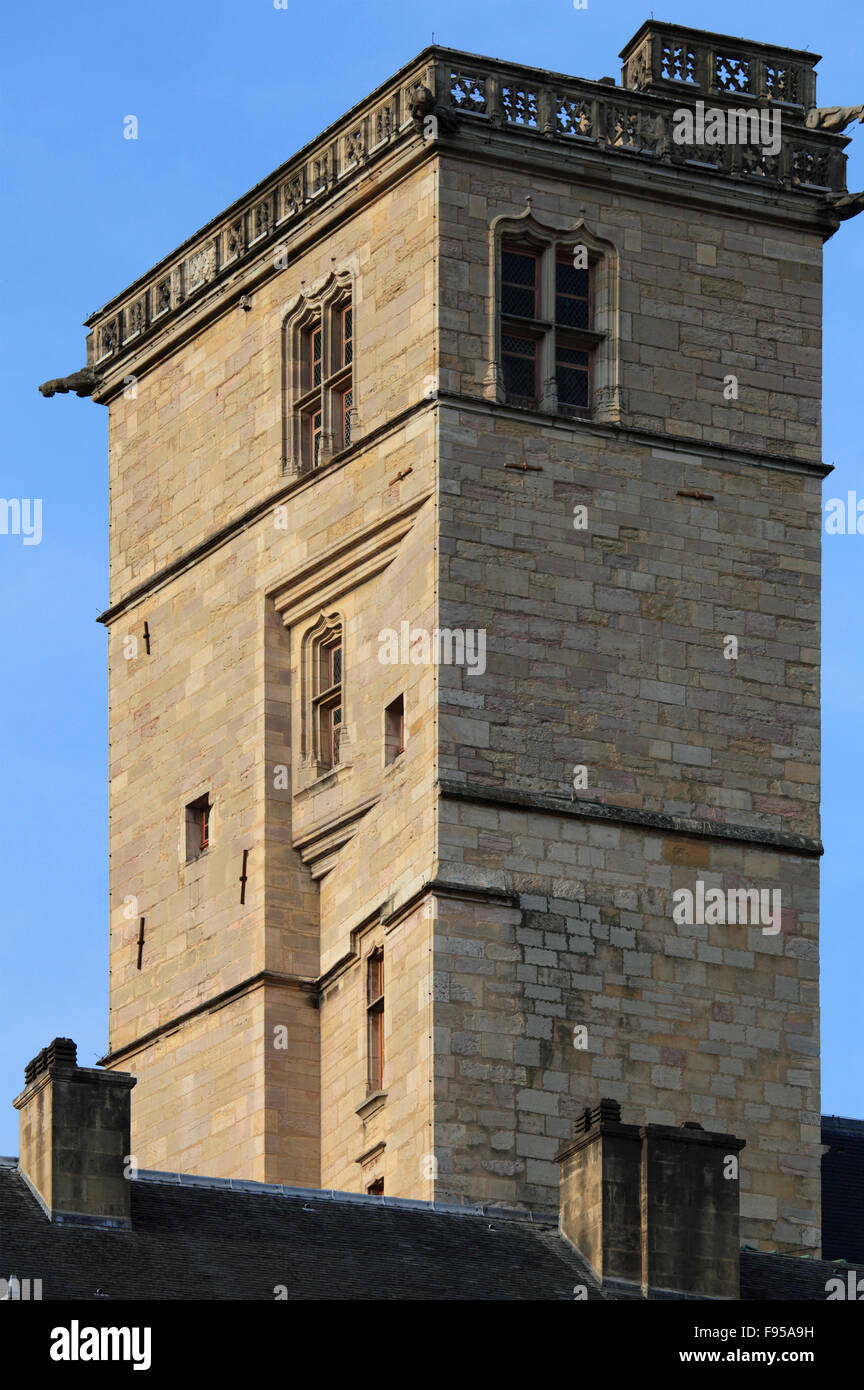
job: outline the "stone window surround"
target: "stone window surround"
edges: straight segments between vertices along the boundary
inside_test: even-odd
[[[384,708],[384,728],[383,749],[385,770],[398,764],[400,758],[404,757],[406,749],[405,714],[405,696],[404,691],[400,691]],[[394,745],[394,727],[397,716],[400,721],[400,734],[398,749]]]
[[[504,214],[492,220],[489,231],[490,272],[489,361],[486,396],[497,403],[506,404],[501,355],[501,279],[502,247],[524,245],[528,251],[540,252],[541,274],[541,314],[555,302],[555,264],[561,252],[583,244],[587,250],[593,285],[592,333],[596,341],[590,352],[591,378],[590,410],[587,418],[610,424],[621,424],[620,373],[619,253],[613,243],[595,234],[582,218],[574,224],[560,224],[538,218],[529,204],[523,212],[514,216]],[[556,399],[554,306],[543,337],[539,357],[539,413],[562,415]]]
[[[301,768],[298,790],[304,788],[320,777],[333,774],[346,765],[345,752],[348,742],[345,716],[346,694],[345,625],[341,614],[334,609],[326,613],[322,610],[313,624],[307,628],[301,639],[300,660],[302,710],[301,751]],[[322,650],[335,644],[337,638],[342,648],[341,693],[342,722],[338,738],[338,758],[333,764],[325,764],[321,758],[320,735],[316,720],[319,687],[317,671]]]
[[[203,865],[213,845],[217,809],[216,798],[209,782],[200,785],[184,797],[179,814],[178,855],[180,871],[186,881],[190,881],[190,875],[196,878],[195,865]],[[191,855],[189,851],[190,819],[190,812],[206,799],[208,804],[209,842],[207,848],[198,848]]]
[[[363,961],[364,973],[364,1006],[366,1030],[367,1074],[367,1092],[364,1105],[372,1101],[385,1100],[387,1093],[384,1084],[385,1050],[385,1025],[384,1016],[386,983],[384,973],[384,944],[373,944]],[[374,975],[379,977],[377,994],[373,998],[372,985]],[[373,1044],[378,1050],[373,1053]]]
[[[348,412],[351,444],[360,436],[360,423],[357,408],[357,325],[356,266],[347,263],[306,287],[289,304],[282,323],[283,371],[283,445],[282,472],[298,474],[314,472],[314,467],[304,458],[303,437],[303,414],[298,403],[304,399],[307,410],[310,391],[303,381],[303,339],[310,329],[319,322],[322,330],[322,359],[324,364],[321,388],[322,418],[319,466],[327,462],[343,449],[341,413],[346,392],[351,391],[352,406]],[[352,311],[352,358],[349,370],[333,371],[336,324],[341,326],[342,314],[349,306]],[[331,378],[338,377],[336,384],[332,385]]]

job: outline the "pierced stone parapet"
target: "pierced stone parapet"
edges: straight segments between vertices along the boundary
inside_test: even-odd
[[[804,51],[763,44],[706,31],[691,29],[651,20],[645,23],[621,52],[623,87],[639,91],[664,93],[670,92],[747,97],[755,102],[768,101],[803,113],[815,104],[816,65],[820,56]]]
[[[264,254],[281,255],[308,220],[392,148],[443,141],[464,149],[482,130],[556,150],[611,155],[624,168],[654,162],[700,177],[728,176],[750,187],[828,196],[845,194],[845,137],[804,123],[815,104],[815,55],[649,22],[624,49],[623,88],[608,80],[587,81],[432,47],[141,280],[88,319],[88,367],[103,376],[188,308]],[[675,120],[710,97],[710,105],[731,113],[743,107],[781,115],[781,137],[776,151],[761,143],[681,143]]]

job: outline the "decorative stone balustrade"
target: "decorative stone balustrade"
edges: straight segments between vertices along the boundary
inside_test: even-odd
[[[816,54],[741,40],[649,20],[621,51],[623,86],[634,90],[714,96],[720,94],[753,102],[770,101],[803,113],[815,104],[816,90],[815,64],[821,59]]]
[[[267,247],[275,251],[309,217],[397,143],[423,140],[424,118],[416,105],[424,87],[428,89],[427,109],[438,114],[436,137],[459,144],[482,126],[500,135],[511,131],[560,152],[569,149],[680,168],[689,174],[726,175],[745,185],[826,196],[845,192],[845,138],[804,127],[804,116],[815,99],[815,55],[751,44],[653,22],[645,25],[623,51],[623,88],[607,80],[585,81],[432,47],[131,288],[88,319],[88,365],[101,374],[217,282],[228,278]],[[710,96],[713,105],[780,107],[782,140],[778,154],[768,154],[757,144],[681,145],[672,140],[674,113]]]

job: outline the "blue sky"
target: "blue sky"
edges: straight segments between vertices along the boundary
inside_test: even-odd
[[[107,723],[106,634],[93,619],[107,604],[107,410],[71,396],[42,400],[36,384],[84,365],[83,319],[269,172],[431,41],[589,78],[619,74],[618,52],[651,12],[646,0],[594,0],[577,12],[570,0],[441,0],[415,7],[402,0],[321,0],[277,10],[271,0],[154,0],[144,6],[82,0],[71,9],[13,6],[4,22],[0,172],[4,189],[2,297],[8,322],[0,343],[6,420],[0,486],[2,496],[43,498],[43,542],[24,547],[20,537],[0,536],[0,725],[3,735],[0,815],[0,1153],[18,1153],[17,1117],[10,1100],[22,1088],[24,1063],[57,1034],[76,1039],[82,1064],[93,1065],[107,1043]],[[858,913],[857,784],[864,779],[864,730],[858,714],[864,662],[864,615],[851,599],[864,591],[864,536],[834,536],[825,540],[822,961],[823,965],[823,1111],[864,1117],[864,1033],[858,1015],[864,956]],[[859,59],[864,20],[846,0],[708,4],[681,0],[657,18],[819,52],[820,103],[850,104],[864,98]],[[824,458],[837,466],[824,495],[842,495],[859,485],[858,327],[864,320],[864,216],[842,226],[825,251]],[[849,167],[849,188],[864,188],[864,127],[856,126]],[[123,139],[123,120],[138,116],[139,140]]]

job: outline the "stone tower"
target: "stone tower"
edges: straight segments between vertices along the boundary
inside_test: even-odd
[[[64,384],[110,406],[111,572],[110,608],[111,991],[109,1067],[137,1076],[131,1146],[141,1167],[405,1196],[557,1206],[557,1153],[585,1108],[609,1096],[640,1124],[696,1123],[740,1137],[744,1237],[789,1251],[818,1248],[819,1079],[817,994],[820,455],[820,272],[822,245],[846,214],[842,121],[815,110],[815,55],[649,22],[624,49],[622,81],[577,79],[432,47],[88,321],[88,367]]]

